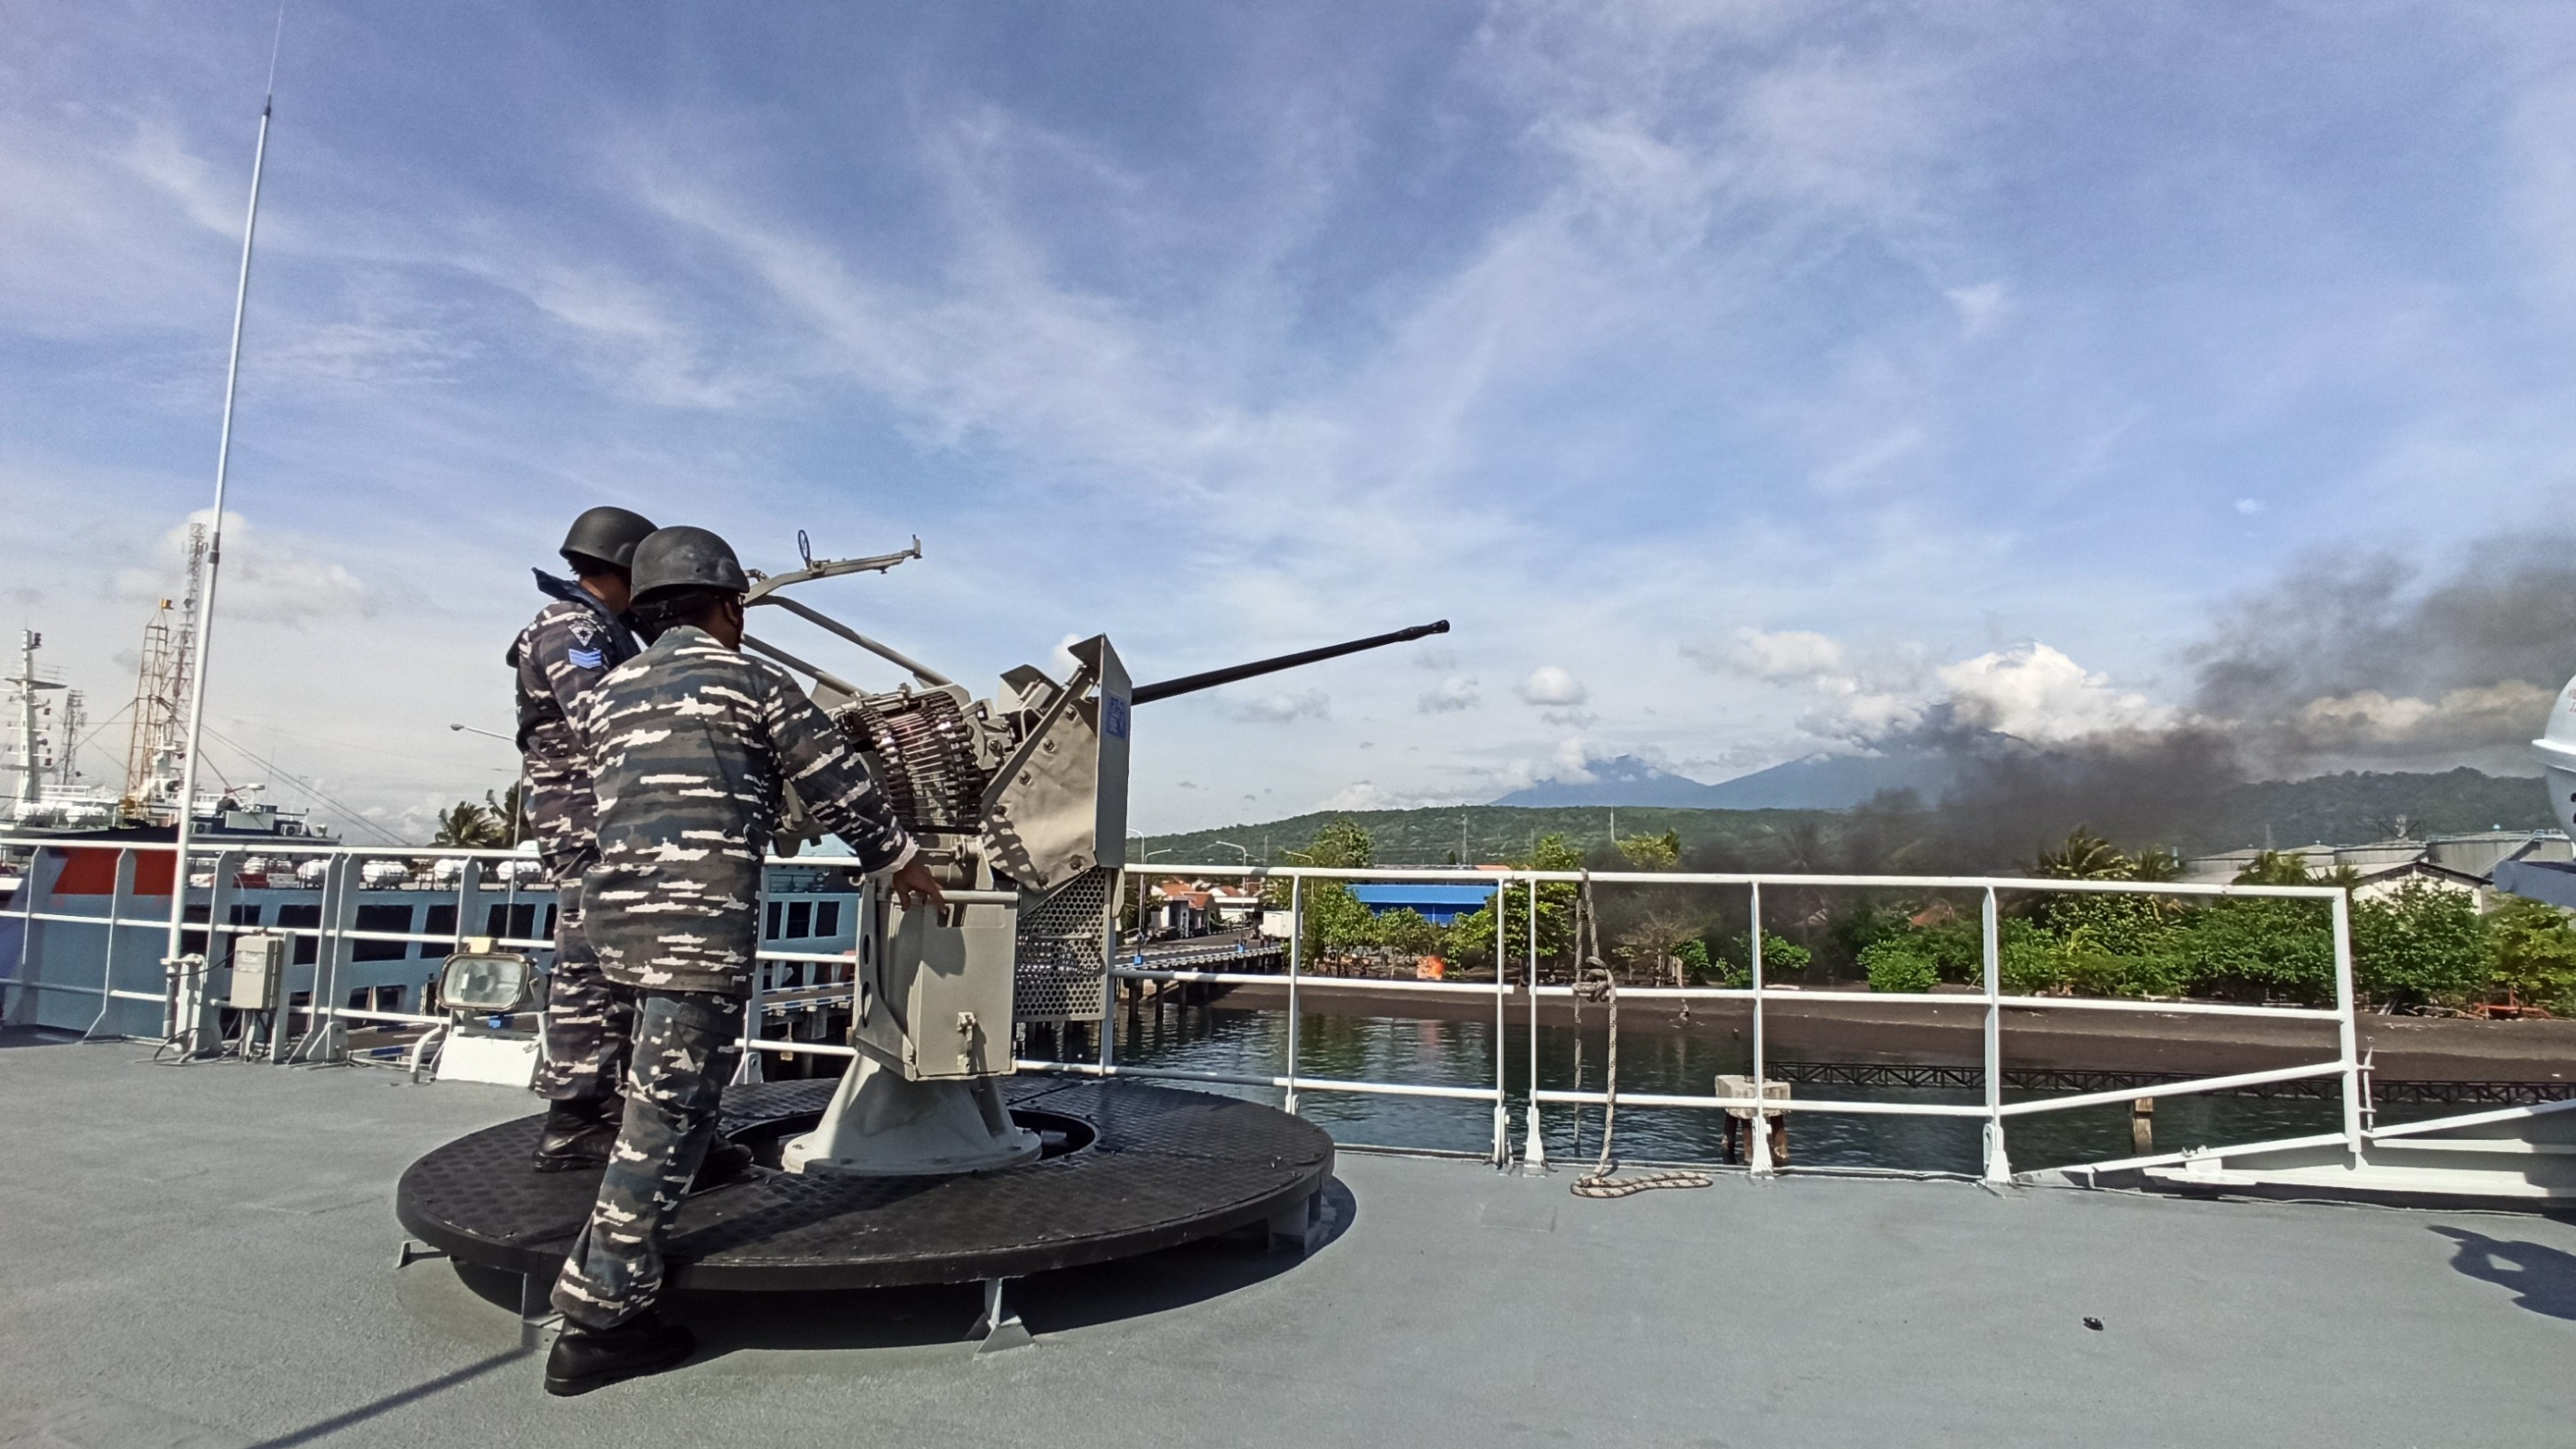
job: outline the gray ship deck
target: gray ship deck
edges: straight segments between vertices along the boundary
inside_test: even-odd
[[[443,1261],[396,1270],[391,1186],[412,1157],[458,1134],[529,1110],[525,1094],[494,1088],[412,1086],[381,1070],[147,1066],[133,1045],[46,1045],[12,1032],[0,1048],[0,1444],[117,1446],[764,1444],[1045,1445],[1976,1444],[2506,1445],[2566,1442],[2573,1414],[2561,1376],[2576,1345],[2576,1226],[2533,1217],[2257,1203],[2196,1203],[2064,1190],[1992,1194],[1974,1184],[1792,1177],[1600,1202],[1468,1162],[1345,1154],[1339,1236],[1305,1261],[1220,1244],[1030,1282],[1015,1289],[1037,1346],[978,1360],[960,1340],[977,1310],[971,1288],[779,1298],[707,1295],[681,1305],[708,1347],[682,1371],[564,1402],[545,1398],[510,1311],[479,1298]]]

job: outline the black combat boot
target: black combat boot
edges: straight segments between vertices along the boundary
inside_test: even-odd
[[[551,1103],[533,1158],[534,1167],[542,1173],[604,1168],[622,1124],[623,1098],[613,1095],[601,1098],[558,1101]]]
[[[692,1180],[689,1191],[698,1192],[721,1186],[746,1174],[754,1164],[755,1158],[751,1149],[718,1135],[712,1141],[697,1173]]]
[[[687,1328],[663,1320],[657,1311],[650,1311],[609,1329],[592,1329],[566,1321],[548,1356],[544,1388],[550,1395],[575,1396],[630,1378],[658,1372],[678,1365],[694,1352],[698,1343]]]

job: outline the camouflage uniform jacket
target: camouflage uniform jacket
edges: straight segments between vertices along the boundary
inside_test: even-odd
[[[539,589],[554,599],[522,630],[505,658],[517,674],[517,742],[523,756],[523,808],[551,881],[577,881],[596,860],[594,795],[590,767],[567,722],[586,694],[609,670],[636,656],[641,648],[630,631],[578,583],[536,572]]]
[[[850,843],[861,869],[872,872],[901,866],[918,850],[843,734],[777,666],[724,647],[701,630],[684,626],[670,629],[639,657],[611,671],[589,695],[575,725],[595,768],[600,859],[585,878],[586,929],[608,978],[622,985],[672,992],[745,993],[758,943],[762,863],[790,784],[810,815]]]

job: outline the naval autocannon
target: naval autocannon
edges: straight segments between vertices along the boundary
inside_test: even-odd
[[[869,691],[760,637],[744,643],[811,679],[813,696],[853,742],[948,891],[942,906],[911,910],[861,879],[853,955],[852,1067],[835,1082],[740,1083],[726,1093],[722,1130],[771,1165],[684,1201],[663,1250],[673,1288],[771,1290],[984,1281],[987,1346],[1014,1341],[998,1286],[1006,1278],[1133,1255],[1248,1227],[1303,1245],[1322,1234],[1333,1143],[1310,1122],[1259,1104],[1116,1078],[1015,1077],[1012,1045],[1019,1023],[1102,1020],[1124,843],[1132,710],[1147,703],[1448,631],[1444,621],[1139,686],[1104,635],[1068,647],[1074,669],[1062,680],[1030,665],[1008,671],[986,697],[782,591],[809,580],[897,566],[921,549],[863,559],[814,561],[799,535],[802,568],[755,580],[746,602],[796,615],[904,670],[911,678],[893,691]],[[523,1307],[534,1313],[595,1198],[594,1174],[533,1172],[528,1157],[542,1118],[529,1116],[457,1140],[413,1163],[397,1190],[397,1215],[410,1233],[464,1262],[524,1275]],[[779,843],[788,851],[815,832],[791,810]]]

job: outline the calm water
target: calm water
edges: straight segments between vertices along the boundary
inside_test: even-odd
[[[1472,1086],[1492,1083],[1495,1027],[1489,1022],[1308,1014],[1300,1025],[1299,1075],[1404,1083]],[[1119,1028],[1118,1058],[1122,1063],[1257,1075],[1277,1074],[1284,1065],[1285,1013],[1170,1006],[1126,1015]],[[1972,1173],[1982,1169],[1978,1120],[1797,1113],[1790,1120],[1793,1163]],[[1349,1143],[1484,1152],[1491,1146],[1490,1103],[1301,1091],[1301,1114]],[[2154,1124],[2156,1150],[2246,1143],[2340,1129],[2337,1101],[2212,1096],[2160,1098]],[[1737,1043],[1633,1031],[1621,1040],[1621,1089],[1643,1093],[1708,1094],[1716,1074],[1749,1072],[1749,1052]],[[2118,1104],[2010,1120],[2007,1146],[2016,1171],[2131,1156],[2129,1108]],[[1701,1110],[1622,1107],[1617,1130],[1622,1158],[1716,1161],[1722,1156],[1721,1113]],[[1542,1088],[1571,1089],[1575,1078],[1575,1035],[1570,1027],[1541,1026],[1538,1071]],[[1839,1100],[1980,1103],[1978,1091],[1801,1086],[1800,1095],[1830,1094]],[[1527,1026],[1513,1021],[1503,1032],[1515,1138],[1528,1063]],[[1548,1154],[1571,1161],[1578,1127],[1574,1108],[1558,1106],[1546,1112]],[[1605,1036],[1597,1024],[1586,1030],[1584,1086],[1599,1091]],[[1593,1107],[1582,1112],[1582,1153],[1598,1152],[1601,1112]],[[1279,1104],[1278,1090],[1210,1086],[1203,1089]],[[2399,1107],[2384,1112],[2383,1121],[2434,1116],[2440,1107]],[[2045,1094],[2008,1093],[2011,1101]]]

